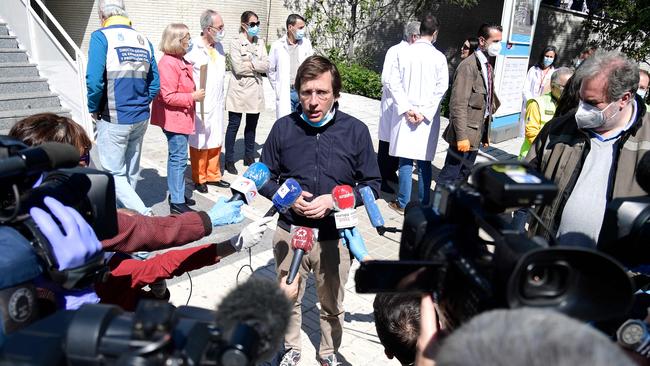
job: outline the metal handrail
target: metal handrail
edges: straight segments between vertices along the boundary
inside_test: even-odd
[[[54,44],[62,53],[66,58],[70,64],[77,72],[77,81],[80,89],[79,96],[82,106],[86,105],[87,97],[87,92],[85,76],[85,70],[87,63],[85,56],[77,45],[41,0],[21,0],[25,6],[29,15],[45,29],[49,37]],[[74,60],[71,56],[68,51],[52,33],[32,6],[31,1],[34,1],[39,7],[42,12],[43,17],[56,29],[74,52]],[[92,122],[89,114],[82,111],[80,114],[81,121],[77,121],[86,131],[89,137],[93,138],[93,131]]]

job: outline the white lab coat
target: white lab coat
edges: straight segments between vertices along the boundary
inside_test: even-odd
[[[287,41],[287,34],[274,42],[271,47],[269,54],[269,64],[268,79],[275,92],[276,112],[276,120],[291,113],[290,86],[291,81],[290,66],[289,45]],[[313,54],[313,49],[311,43],[308,38],[304,38],[296,44],[298,44],[298,60],[301,64],[305,59]]]
[[[195,129],[195,133],[189,136],[189,145],[194,148],[201,149],[209,149],[221,147],[223,143],[224,127],[224,105],[225,101],[224,80],[226,72],[225,65],[225,53],[221,42],[216,42],[214,47],[218,55],[216,61],[212,62],[209,56],[207,49],[203,43],[203,39],[199,38],[193,45],[190,51],[183,57],[188,61],[193,64],[193,76],[197,91],[200,87],[200,69],[201,65],[208,65],[205,91],[204,108],[205,121],[201,119],[200,103],[196,103]]]
[[[525,113],[528,100],[537,97],[550,91],[550,80],[555,68],[552,66],[543,71],[539,66],[535,65],[529,69],[522,91],[523,97],[521,114],[520,115],[520,132],[522,132],[526,122],[525,119]]]
[[[432,161],[434,157],[439,136],[440,124],[440,104],[448,87],[448,69],[446,57],[427,40],[421,39],[405,48],[398,54],[397,61],[393,66],[388,87],[394,99],[394,108],[399,116],[399,120],[391,131],[390,148],[389,155],[417,160]],[[424,121],[415,126],[408,121],[405,114],[409,109],[424,115]]]
[[[391,126],[399,120],[399,116],[395,112],[393,108],[393,98],[388,87],[393,64],[397,62],[397,56],[404,48],[409,46],[409,43],[405,41],[401,41],[401,42],[389,48],[386,53],[381,75],[382,89],[382,94],[380,106],[381,111],[378,129],[378,136],[380,141],[390,142]]]

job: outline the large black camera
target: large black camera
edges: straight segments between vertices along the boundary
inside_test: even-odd
[[[108,173],[93,169],[77,167],[79,162],[79,153],[70,145],[55,143],[48,143],[35,147],[28,147],[20,141],[4,136],[0,136],[0,224],[13,227],[32,243],[35,250],[43,262],[43,266],[53,280],[66,288],[85,287],[91,283],[103,263],[103,256],[97,256],[87,267],[77,271],[58,271],[56,259],[49,243],[29,215],[29,211],[33,206],[49,211],[43,202],[43,197],[52,197],[60,202],[77,210],[93,229],[100,240],[114,237],[117,233],[117,219],[114,181],[112,176]]]
[[[443,321],[450,330],[482,311],[495,308],[528,306],[537,307],[550,307],[574,317],[586,320],[604,320],[625,314],[631,305],[633,291],[632,284],[621,265],[610,257],[591,249],[572,247],[551,246],[541,238],[531,238],[512,228],[502,213],[506,208],[527,207],[549,203],[558,191],[555,185],[523,163],[490,163],[477,167],[472,174],[472,184],[460,186],[436,186],[432,207],[425,207],[415,204],[407,205],[398,261],[370,261],[362,263],[355,277],[357,291],[362,293],[383,292],[433,292],[439,305]]]

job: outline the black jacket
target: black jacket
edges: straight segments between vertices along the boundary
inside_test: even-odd
[[[301,185],[302,190],[312,193],[315,197],[330,193],[335,186],[346,184],[354,187],[357,206],[363,204],[358,189],[365,185],[372,188],[376,197],[380,187],[380,175],[375,153],[368,128],[363,122],[338,110],[339,105],[335,104],[336,112],[332,121],[320,128],[314,128],[300,118],[300,110],[284,117],[275,122],[264,144],[260,161],[268,166],[272,178],[258,192],[270,199],[284,181],[288,178],[293,178]],[[279,226],[288,231],[291,225],[319,228],[319,240],[339,239],[332,214],[320,220],[309,219],[296,214],[292,209],[280,216]]]

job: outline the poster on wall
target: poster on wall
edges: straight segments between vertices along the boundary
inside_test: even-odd
[[[530,45],[532,39],[535,23],[536,2],[539,0],[514,0],[513,5],[513,9],[511,15],[509,38],[509,43],[522,44]]]
[[[498,84],[495,90],[501,104],[494,116],[502,116],[509,115],[521,112],[523,100],[522,93],[528,70],[528,57],[524,56],[506,56],[503,60],[503,70]]]

